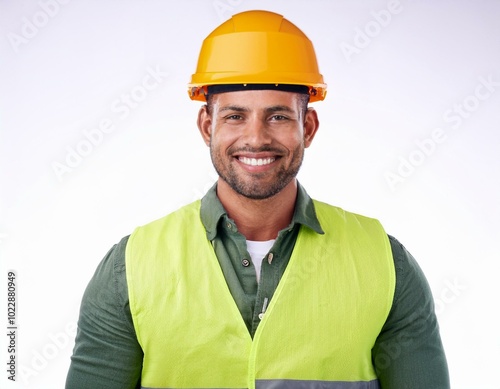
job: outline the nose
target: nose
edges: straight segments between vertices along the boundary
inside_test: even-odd
[[[268,127],[265,121],[258,118],[252,118],[247,121],[244,132],[244,136],[245,144],[254,148],[260,147],[263,145],[267,145],[272,142],[272,138]]]

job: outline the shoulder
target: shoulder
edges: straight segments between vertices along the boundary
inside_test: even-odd
[[[407,304],[411,306],[419,299],[423,298],[428,301],[432,299],[431,291],[426,278],[423,272],[415,258],[410,253],[402,243],[392,236],[388,235],[393,257],[396,275],[396,285],[393,306],[394,311],[396,304]]]
[[[350,225],[356,225],[366,230],[371,236],[384,236],[384,240],[388,240],[393,259],[396,282],[394,296],[394,304],[396,304],[400,298],[410,295],[417,295],[421,296],[423,291],[426,296],[430,295],[430,290],[423,272],[414,258],[398,239],[391,235],[387,234],[378,219],[368,216],[345,210],[343,208],[313,199],[313,203],[317,217],[322,227],[331,225],[331,229],[335,231],[335,224],[339,222],[345,222],[350,221]]]
[[[129,330],[133,331],[130,318],[128,312],[128,291],[126,279],[125,258],[125,253],[129,236],[125,236],[108,251],[97,267],[92,278],[89,282],[84,293],[81,304],[81,312],[83,312],[85,317],[91,317],[90,312],[101,317],[105,317],[109,321],[125,322]]]
[[[115,278],[121,274],[125,272],[125,254],[128,241],[130,236],[128,235],[121,239],[118,243],[114,244],[106,254],[97,267],[93,277],[92,281],[99,283],[100,282],[106,282],[111,278]]]
[[[449,379],[446,360],[440,336],[431,290],[424,274],[414,257],[408,251],[396,238],[389,236],[391,246],[393,254],[396,273],[396,286],[392,308],[372,350],[372,357],[382,387],[401,388],[449,388]],[[419,370],[414,368],[420,366]]]

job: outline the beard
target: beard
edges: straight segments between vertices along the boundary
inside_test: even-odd
[[[282,165],[276,170],[269,172],[246,174],[238,170],[235,166],[236,162],[232,162],[233,156],[236,152],[274,152],[278,155],[283,155],[283,150],[267,146],[259,149],[243,148],[235,150],[228,149],[225,159],[218,150],[210,143],[210,153],[213,165],[219,176],[237,193],[247,198],[255,200],[261,200],[269,198],[277,194],[289,184],[297,175],[299,171],[303,160],[304,152],[304,145],[300,144],[292,151],[292,159],[288,168]]]

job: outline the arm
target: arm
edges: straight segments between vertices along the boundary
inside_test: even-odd
[[[127,286],[125,272],[125,249],[128,236],[110,250],[99,265],[84,294],[81,305],[76,339],[71,363],[66,382],[66,389],[88,389],[92,388],[111,389],[134,389],[140,387],[140,379],[143,356],[141,348],[137,341],[129,308]]]
[[[446,389],[450,387],[447,364],[441,340],[431,292],[425,276],[415,260],[407,250],[394,237],[389,237],[393,253],[396,272],[396,287],[392,309],[372,351],[372,357],[376,371],[383,389]]]

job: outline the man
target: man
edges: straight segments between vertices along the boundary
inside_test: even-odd
[[[202,199],[161,219],[139,228],[112,248],[100,264],[83,297],[77,337],[66,388],[343,388],[449,388],[448,372],[428,284],[414,259],[396,239],[387,236],[379,222],[311,199],[296,178],[306,149],[312,142],[319,126],[318,114],[307,103],[324,99],[326,92],[311,42],[298,28],[280,15],[262,11],[247,11],[234,16],[211,33],[203,43],[197,70],[188,89],[192,99],[207,102],[199,111],[197,124],[220,178]]]

